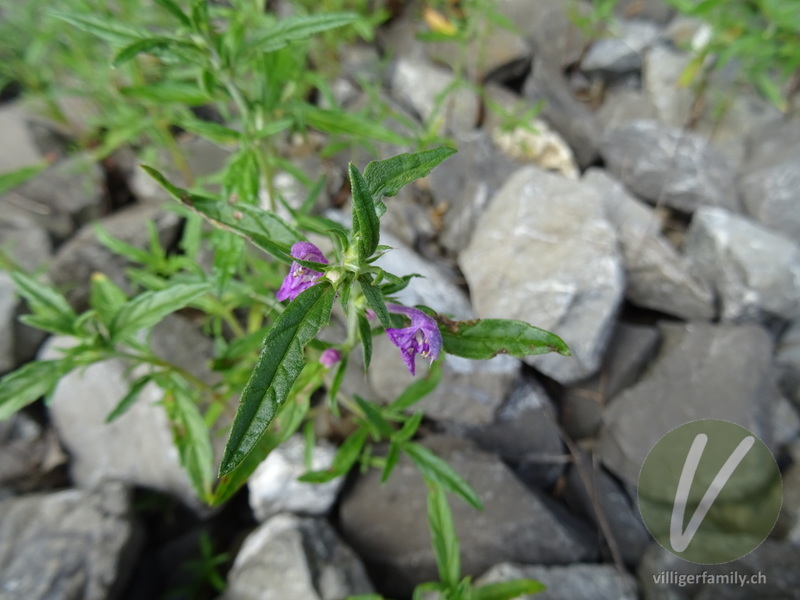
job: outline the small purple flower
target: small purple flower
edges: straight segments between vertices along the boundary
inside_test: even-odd
[[[322,352],[319,361],[322,365],[329,369],[335,364],[341,360],[342,356],[340,351],[334,348],[328,348]]]
[[[389,304],[387,308],[390,312],[402,314],[408,317],[411,322],[410,326],[402,329],[386,329],[386,333],[391,341],[400,348],[402,357],[411,374],[415,376],[415,357],[417,353],[433,362],[438,356],[442,347],[442,338],[435,320],[418,309]]]
[[[287,275],[276,295],[277,300],[282,301],[287,299],[292,300],[304,291],[316,283],[322,273],[304,267],[296,262],[292,262],[288,275]],[[298,242],[293,245],[291,249],[291,256],[297,259],[327,264],[328,262],[321,250],[314,245],[308,242]]]

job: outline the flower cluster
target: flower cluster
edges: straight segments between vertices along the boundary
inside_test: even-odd
[[[409,326],[402,328],[387,328],[386,333],[390,340],[400,349],[402,358],[411,374],[415,375],[415,361],[417,353],[432,362],[438,357],[442,347],[442,338],[435,320],[418,309],[389,303],[387,308],[390,312],[403,315],[410,320]],[[294,262],[275,297],[280,301],[292,300],[304,291],[318,282],[322,274]],[[291,249],[292,258],[307,261],[328,264],[327,260],[320,249],[308,242],[297,242]],[[321,361],[328,369],[342,357],[338,350],[331,349],[324,351]]]

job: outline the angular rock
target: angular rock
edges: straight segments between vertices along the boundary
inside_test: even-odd
[[[630,120],[656,119],[656,110],[641,90],[635,89],[625,85],[616,85],[606,90],[603,103],[594,114],[601,130],[604,134],[626,125]]]
[[[87,225],[59,249],[49,269],[49,274],[53,284],[62,287],[70,304],[79,311],[88,307],[91,274],[95,272],[102,272],[124,289],[130,288],[123,271],[131,262],[123,257],[115,254],[100,242],[93,227]],[[114,237],[136,247],[144,249],[148,247],[148,233],[147,224],[152,223],[156,226],[162,247],[169,247],[175,240],[179,232],[180,220],[176,213],[164,211],[155,206],[135,205],[100,220],[98,224]]]
[[[454,76],[450,71],[430,64],[423,60],[412,58],[401,57],[393,67],[389,84],[390,92],[397,102],[419,115],[421,121],[426,122],[433,117],[442,122],[446,131],[451,132],[467,131],[475,128],[479,115],[479,101],[477,96],[472,90],[465,87],[458,87],[449,92],[443,102],[439,102],[438,98],[453,82]]]
[[[33,135],[25,123],[26,112],[17,104],[8,104],[0,107],[0,129],[3,133],[3,146],[0,152],[0,175],[9,172],[39,164],[44,159],[36,146]]]
[[[0,422],[0,499],[7,495],[28,492],[56,482],[64,483],[54,476],[53,470],[66,462],[66,458],[59,448],[57,439],[51,429],[45,430],[39,424],[24,413],[20,412],[7,419]]]
[[[473,488],[484,503],[484,510],[480,513],[459,499],[451,498],[450,503],[461,552],[462,575],[476,575],[493,565],[505,561],[544,564],[565,564],[594,558],[595,553],[582,525],[542,494],[526,488],[499,459],[471,448],[464,441],[448,437],[429,438],[426,443],[436,454],[448,462]],[[437,572],[426,519],[426,494],[424,480],[408,459],[402,458],[385,484],[379,485],[381,472],[374,469],[359,477],[342,501],[340,519],[343,536],[364,559],[385,594],[406,596],[418,582],[436,580]]]
[[[792,240],[800,240],[800,211],[797,204],[797,192],[800,186],[800,128],[797,124],[775,121],[772,125],[758,132],[762,139],[751,141],[750,159],[744,164],[745,172],[740,181],[740,188],[745,209],[752,217],[770,228],[782,233]]]
[[[794,462],[782,475],[782,486],[783,500],[781,508],[781,513],[776,528],[779,533],[781,538],[795,546],[800,548],[800,463]]]
[[[718,208],[702,208],[695,213],[685,239],[685,253],[699,274],[712,283],[721,303],[722,319],[741,322],[775,318],[787,320],[800,316],[800,246],[786,238],[767,229],[749,218]]]
[[[649,101],[655,107],[659,122],[669,127],[682,127],[689,119],[694,99],[694,92],[687,86],[680,86],[678,82],[682,74],[691,61],[691,55],[674,49],[666,45],[656,45],[645,53],[642,68],[642,85]]]
[[[624,277],[615,232],[603,214],[602,201],[593,188],[531,167],[525,167],[516,172],[499,191],[480,220],[470,245],[461,255],[459,263],[471,289],[473,303],[477,316],[518,319],[553,332],[562,337],[571,348],[573,358],[556,355],[530,357],[525,361],[564,385],[585,378],[597,370],[613,325],[613,320],[623,295]]]
[[[532,379],[525,379],[515,386],[508,399],[498,411],[495,421],[488,425],[467,429],[467,435],[483,449],[498,455],[511,465],[520,479],[530,486],[545,489],[551,488],[562,474],[564,465],[564,451],[558,431],[555,407],[543,387]]]
[[[542,56],[546,62],[559,69],[566,67],[578,61],[588,41],[586,34],[575,24],[574,13],[585,15],[592,11],[591,6],[586,2],[580,1],[569,5],[559,0],[538,0],[534,6],[527,0],[497,0],[496,10],[514,24],[528,40],[532,42],[536,56]]]
[[[601,523],[605,523],[610,531],[621,560],[628,566],[637,566],[643,553],[652,540],[643,522],[637,507],[633,505],[627,493],[600,467],[593,467],[588,457],[583,457],[579,464],[572,464],[568,471],[564,493],[567,503],[575,513],[583,516],[595,524],[600,537],[603,541],[601,553],[610,563],[615,555],[610,549],[612,544],[606,537]]]
[[[340,477],[322,484],[301,483],[297,478],[309,470],[320,471],[331,467],[336,450],[331,444],[325,442],[315,445],[312,451],[310,470],[305,463],[305,441],[302,436],[297,435],[290,438],[272,451],[258,467],[248,480],[249,502],[257,520],[264,522],[277,513],[286,512],[312,516],[321,516],[326,514],[335,502],[344,480]]]
[[[103,173],[98,165],[82,155],[59,162],[0,197],[0,212],[21,211],[49,232],[57,242],[63,241],[81,226],[98,217],[103,210],[104,184]]]
[[[495,193],[515,170],[519,168],[520,164],[502,155],[493,145],[485,132],[479,130],[458,136],[458,152],[432,171],[429,177],[431,191],[436,202],[447,207],[443,217],[439,240],[444,247],[455,255],[462,251],[469,243],[478,219]],[[387,213],[387,217],[395,208],[391,207]]]
[[[424,200],[424,194],[420,190],[420,181],[404,187],[390,201],[390,207],[381,220],[381,230],[397,237],[407,246],[412,248],[430,246],[437,233],[437,224],[434,214],[443,203],[432,206]]]
[[[424,43],[423,47],[426,55],[433,63],[444,64],[455,70],[460,67],[465,69],[475,81],[482,82],[488,77],[496,80],[496,74],[500,73],[506,78],[515,75],[520,76],[529,62],[532,51],[530,42],[520,35],[494,23],[484,15],[476,13],[473,17],[474,27],[482,33],[470,38],[465,45],[450,41]],[[427,28],[420,24],[420,28],[423,32]]]
[[[726,158],[698,136],[678,129],[665,128],[653,121],[639,120],[603,135],[601,152],[609,170],[633,192],[651,203],[663,203],[682,212],[691,213],[701,206],[722,206],[734,211],[738,211],[738,200],[733,182],[734,174]]]
[[[422,276],[412,278],[407,287],[393,295],[401,305],[412,306],[422,304],[430,307],[440,313],[449,315],[457,319],[467,319],[473,316],[472,308],[465,294],[450,279],[444,270],[423,258],[390,234],[381,233],[381,244],[390,245],[393,249],[374,261],[375,265],[394,275],[401,276],[415,273]]]
[[[626,297],[634,304],[676,316],[688,320],[709,320],[715,316],[714,296],[712,288],[706,280],[698,276],[692,263],[678,253],[672,244],[660,234],[661,222],[653,209],[627,193],[623,186],[602,170],[591,168],[584,176],[583,181],[595,187],[603,198],[607,216],[617,230],[626,273]]]
[[[768,598],[772,600],[793,600],[799,597],[797,591],[800,586],[800,573],[794,566],[800,562],[800,548],[768,539],[753,551],[735,562],[712,565],[692,563],[674,556],[655,543],[646,551],[637,571],[637,575],[644,600],[746,600],[754,598]],[[720,581],[687,583],[686,579],[680,582],[680,577],[693,576],[700,580],[705,572],[707,580],[712,575]],[[731,572],[748,580],[743,584],[729,580]],[[665,572],[672,580],[667,583],[659,583],[654,580]],[[727,575],[728,581],[722,578]]]
[[[476,580],[475,585],[479,586],[519,579],[531,579],[543,583],[547,589],[532,596],[520,596],[518,600],[595,600],[601,598],[613,598],[617,600],[635,600],[639,597],[635,578],[624,572],[619,572],[613,565],[589,564],[577,564],[566,566],[546,566],[506,563],[494,566]]]
[[[795,321],[788,326],[781,336],[776,346],[775,361],[779,376],[779,385],[782,391],[796,406],[800,407],[800,321]]]
[[[22,270],[29,272],[33,272],[47,265],[52,255],[52,244],[47,231],[22,209],[16,207],[2,206],[0,216],[0,251],[8,257]]]
[[[661,338],[659,331],[654,327],[624,323],[617,323],[607,349],[599,372],[591,377],[565,389],[561,402],[561,422],[567,432],[574,440],[594,436],[601,425],[603,407],[621,391],[634,383],[654,356]]]
[[[752,431],[771,447],[772,416],[778,396],[770,366],[772,342],[766,331],[754,325],[717,325],[694,323],[683,325],[661,325],[666,337],[661,351],[652,366],[638,383],[622,392],[605,410],[599,442],[599,451],[604,464],[627,485],[635,486],[645,457],[655,442],[672,429],[688,421],[707,418],[728,420]]]
[[[544,169],[558,173],[572,179],[578,179],[578,172],[572,151],[560,135],[550,129],[544,121],[535,119],[527,126],[519,126],[509,131],[494,130],[493,135],[493,140],[499,149],[507,156],[516,160],[537,165]]]
[[[109,483],[93,491],[67,490],[50,494],[24,496],[0,502],[0,597],[9,600],[102,600],[117,597],[124,588],[140,543],[132,520],[129,494],[120,483]]]
[[[600,139],[600,130],[592,113],[574,97],[567,82],[559,71],[555,70],[540,57],[534,60],[532,72],[524,84],[523,95],[533,103],[544,102],[539,116],[551,125],[570,145],[580,166],[584,169],[597,159]]]
[[[506,397],[513,382],[517,379],[520,369],[520,363],[517,359],[506,356],[499,356],[487,361],[471,360],[447,354],[444,359],[442,379],[436,388],[422,399],[415,407],[423,411],[429,418],[468,425],[480,425],[492,422],[495,412]],[[409,385],[420,378],[422,359],[418,359],[417,376],[412,376],[404,365],[398,348],[384,334],[373,339],[373,355],[367,378],[378,399],[387,403],[393,400]]]
[[[104,421],[127,392],[131,382],[138,375],[130,373],[130,364],[117,359],[109,359],[71,372],[62,378],[54,390],[49,408],[52,423],[71,458],[70,471],[72,479],[78,487],[91,488],[106,480],[118,480],[131,485],[147,487],[173,495],[198,512],[208,510],[196,494],[186,473],[181,466],[166,413],[160,404],[164,392],[152,382],[143,388],[135,404],[120,417],[108,424]],[[57,336],[47,340],[40,354],[41,360],[60,357],[59,349],[75,344],[73,338]],[[199,349],[198,358],[204,350]]]
[[[333,529],[322,519],[302,519],[289,515],[277,515],[262,524],[245,539],[228,576],[228,585],[220,600],[338,600],[357,594],[370,594],[373,590],[361,562],[351,549],[343,544]]]
[[[642,20],[625,20],[615,24],[614,36],[598,40],[593,43],[581,61],[581,71],[590,74],[597,74],[609,77],[618,76],[638,71],[641,67],[643,52],[656,42],[660,34],[659,28],[656,24]]]

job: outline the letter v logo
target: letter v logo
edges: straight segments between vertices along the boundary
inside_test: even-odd
[[[708,435],[700,433],[696,436],[688,452],[681,474],[674,501],[670,526],[670,542],[675,552],[683,552],[688,547],[711,507],[721,491],[735,470],[755,443],[755,436],[747,436],[738,445],[715,476],[690,519],[685,531],[681,531],[691,486],[708,440]]]
[[[761,544],[773,528],[780,512],[782,497],[782,489],[780,471],[770,450],[754,433],[734,423],[712,418],[685,423],[667,433],[651,448],[640,469],[637,491],[638,504],[644,523],[655,539],[663,548],[682,559],[701,564],[720,564],[741,558]]]

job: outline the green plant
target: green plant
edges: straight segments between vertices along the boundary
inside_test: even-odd
[[[322,86],[320,76],[304,72],[311,37],[358,21],[352,12],[278,18],[262,11],[260,2],[234,0],[224,6],[193,0],[187,10],[174,0],[154,0],[173,24],[154,29],[129,25],[113,13],[87,14],[90,3],[76,1],[53,15],[116,46],[113,62],[119,69],[132,68],[132,80],[116,90],[122,98],[132,99],[138,121],[129,126],[141,133],[154,123],[166,127],[164,137],[154,136],[151,143],[175,149],[173,125],[230,145],[234,152],[220,175],[222,190],[214,194],[187,177],[186,188],[175,185],[162,166],[142,166],[176,201],[175,207],[187,220],[177,254],[163,248],[152,225],[149,248],[139,249],[96,229],[100,241],[135,264],[127,273],[135,292],[131,296],[102,274],[92,277],[89,309],[78,315],[59,291],[22,272],[13,272],[13,280],[31,310],[21,321],[44,331],[74,339],[55,359],[29,363],[0,379],[0,420],[49,393],[66,373],[103,360],[123,359],[140,370],[107,420],[120,419],[150,382],[158,385],[180,459],[200,499],[213,506],[227,501],[248,479],[260,461],[310,419],[312,394],[325,387],[329,402],[315,409],[354,419],[356,430],[343,442],[329,471],[306,473],[305,481],[323,481],[345,474],[355,465],[380,468],[387,479],[403,453],[420,469],[429,486],[429,518],[442,582],[420,588],[438,591],[451,600],[509,598],[538,589],[533,581],[474,589],[459,573],[458,546],[444,490],[453,492],[478,509],[482,503],[470,486],[448,465],[414,440],[423,414],[408,411],[440,381],[439,358],[445,353],[480,361],[502,353],[519,357],[549,352],[570,353],[559,337],[520,321],[493,319],[455,321],[427,306],[401,307],[394,298],[414,276],[398,277],[374,265],[375,259],[392,249],[380,244],[381,219],[402,187],[427,174],[456,150],[444,146],[370,162],[362,171],[350,163],[347,174],[352,194],[352,214],[349,227],[319,215],[313,209],[323,181],[313,182],[302,206],[292,207],[275,191],[272,178],[278,169],[306,178],[279,152],[283,131],[303,132],[307,126],[329,135],[328,139],[406,141],[392,131],[337,108],[323,109],[308,101],[309,92]],[[370,367],[373,336],[385,334],[398,347],[397,368],[416,372],[416,354],[432,362],[431,370],[388,405],[340,393],[348,358],[360,345],[365,369]],[[213,377],[210,381],[159,356],[150,345],[148,332],[168,314],[188,308],[196,309],[214,343]],[[321,342],[316,336],[327,325],[337,301],[346,316],[346,335],[336,343]],[[224,122],[202,121],[186,107],[192,97],[216,108]],[[216,468],[211,438],[221,432],[229,435],[221,464]],[[212,265],[200,266],[204,239],[213,249]],[[307,240],[311,233],[326,241],[325,252]],[[388,454],[379,457],[373,447],[388,443]],[[241,398],[230,423],[231,403]],[[10,184],[22,178],[18,173],[5,178]],[[121,2],[130,10],[137,0]]]

